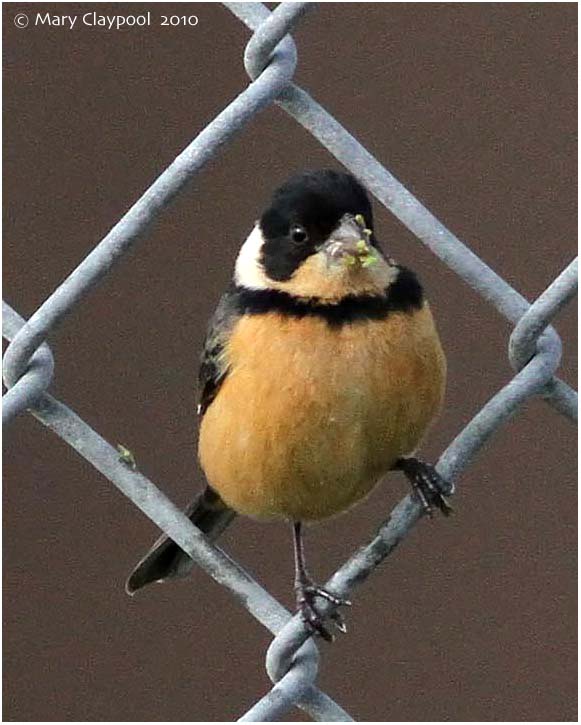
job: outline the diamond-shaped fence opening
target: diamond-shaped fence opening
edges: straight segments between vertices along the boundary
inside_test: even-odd
[[[4,379],[8,389],[4,397],[3,418],[5,425],[27,410],[85,458],[190,555],[194,561],[223,586],[275,636],[266,655],[266,668],[274,686],[240,719],[250,721],[281,719],[292,708],[297,706],[319,721],[348,721],[352,719],[341,706],[316,686],[319,652],[298,616],[293,616],[240,566],[209,542],[152,482],[121,459],[120,453],[65,404],[48,394],[54,367],[52,353],[45,341],[47,336],[123,256],[149,225],[215,153],[262,110],[275,102],[310,133],[369,189],[376,199],[401,221],[418,239],[514,325],[508,352],[515,376],[482,407],[442,454],[437,466],[442,475],[453,482],[487,440],[533,396],[541,397],[565,417],[576,421],[577,394],[556,376],[561,357],[561,342],[550,322],[577,292],[577,259],[556,276],[547,289],[531,304],[459,240],[315,100],[292,81],[296,63],[296,49],[289,32],[312,5],[308,3],[283,3],[272,13],[259,3],[224,3],[254,33],[245,51],[245,64],[252,83],[196,137],[72,273],[26,322],[5,302],[3,334],[11,342],[4,357]],[[372,540],[356,552],[331,578],[327,585],[340,596],[351,596],[356,588],[401,541],[421,517],[421,506],[409,495],[398,504]]]

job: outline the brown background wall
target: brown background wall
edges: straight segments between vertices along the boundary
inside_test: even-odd
[[[297,78],[482,258],[531,299],[541,292],[575,254],[576,5],[572,4],[332,4],[323,4],[302,23],[296,35],[300,58]],[[320,683],[359,720],[575,720],[575,484],[573,427],[542,402],[535,401],[500,431],[460,479],[456,518],[423,522],[354,599],[349,634],[324,651]],[[236,718],[269,687],[262,661],[270,636],[200,570],[184,583],[151,589],[131,601],[123,592],[124,577],[157,532],[141,514],[79,456],[25,415],[6,432],[4,492],[5,720],[226,720]],[[218,4],[4,4],[5,297],[28,317],[171,160],[247,83],[241,58],[249,32]],[[278,108],[265,111],[201,173],[140,243],[52,336],[57,372],[52,390],[112,443],[121,441],[135,452],[141,469],[177,502],[185,502],[203,481],[195,466],[195,374],[206,321],[231,273],[234,255],[273,186],[295,170],[335,163],[321,147]],[[446,409],[424,448],[433,460],[490,396],[512,376],[505,353],[511,327],[383,210],[377,209],[377,230],[394,257],[418,269],[432,300],[451,367]],[[322,580],[371,535],[407,487],[394,476],[355,511],[308,532],[312,568]],[[287,527],[239,520],[223,538],[222,545],[273,592],[291,605],[292,553]],[[197,28],[151,28],[121,32],[81,28],[13,27],[15,12],[75,14],[91,11],[113,14],[197,13]],[[570,306],[555,324],[564,338],[563,378],[574,381],[575,315]]]

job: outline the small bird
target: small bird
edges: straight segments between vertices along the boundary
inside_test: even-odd
[[[365,497],[388,471],[399,470],[405,474],[425,511],[431,514],[434,505],[447,515],[451,510],[445,495],[446,483],[432,466],[414,457],[414,452],[443,402],[447,365],[428,304],[415,274],[383,253],[375,236],[372,209],[366,190],[352,175],[331,169],[301,172],[279,187],[239,251],[232,283],[223,295],[210,322],[200,364],[199,459],[209,485],[185,511],[193,523],[213,541],[238,513],[257,519],[280,519],[291,523],[293,531],[297,606],[308,628],[329,640],[333,638],[327,622],[318,609],[317,598],[325,599],[337,606],[350,603],[315,584],[306,570],[302,525],[340,514]],[[125,586],[130,595],[148,583],[186,575],[193,565],[191,560],[168,536],[162,536],[134,569]],[[329,619],[345,632],[343,617],[335,610]]]

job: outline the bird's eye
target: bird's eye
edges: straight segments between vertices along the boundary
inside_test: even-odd
[[[308,235],[306,231],[302,226],[298,225],[294,225],[291,229],[291,238],[294,242],[298,242],[298,243],[306,241],[308,239]]]

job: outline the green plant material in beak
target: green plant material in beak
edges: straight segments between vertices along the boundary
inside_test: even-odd
[[[361,239],[356,243],[356,252],[353,254],[349,254],[345,255],[343,262],[346,267],[352,267],[359,266],[363,268],[368,268],[377,263],[377,255],[371,246],[365,240]]]

